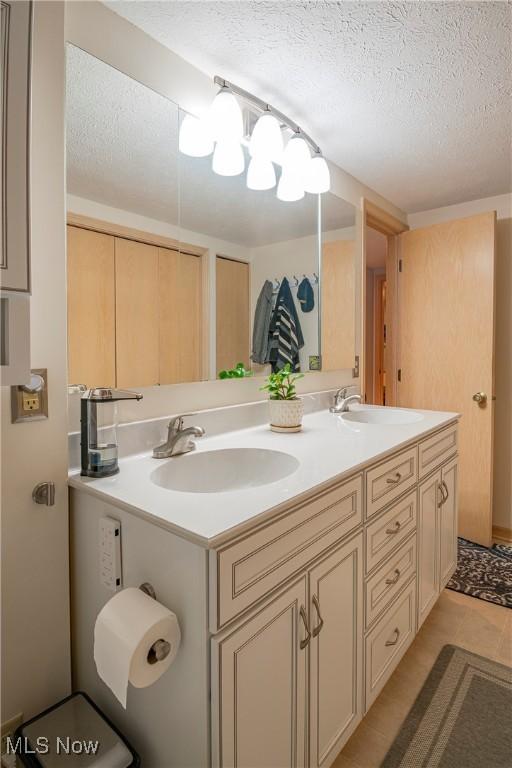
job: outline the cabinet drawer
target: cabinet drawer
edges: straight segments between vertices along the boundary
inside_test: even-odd
[[[245,537],[210,554],[210,586],[211,590],[210,627],[213,632],[275,588],[335,542],[362,523],[362,476],[360,475],[331,490],[322,493]]]
[[[423,477],[443,463],[457,452],[457,424],[454,424],[449,427],[437,433],[420,443],[419,448],[419,478]]]
[[[366,661],[366,696],[365,709],[368,710],[396,667],[398,663],[413,640],[415,632],[416,584],[415,579],[406,590],[384,615],[366,639],[365,649]]]
[[[417,447],[415,446],[395,456],[378,466],[367,471],[366,476],[366,518],[370,517],[415,484],[418,478],[417,463]]]
[[[366,627],[368,628],[392,601],[416,571],[416,534],[402,545],[396,553],[367,581],[365,589],[366,598],[365,603],[365,609]]]
[[[366,540],[366,572],[369,572],[391,553],[396,546],[407,538],[416,527],[417,509],[417,494],[416,489],[394,505],[381,516],[368,525],[365,536]]]

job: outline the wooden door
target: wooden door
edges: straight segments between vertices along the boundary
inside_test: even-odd
[[[217,375],[221,370],[234,368],[238,362],[243,362],[246,368],[250,368],[250,314],[249,291],[249,264],[217,256],[216,261],[216,369]]]
[[[441,479],[440,471],[419,485],[418,526],[417,530],[418,544],[418,630],[438,598],[439,592],[439,524],[438,506],[442,497],[440,489]]]
[[[159,383],[164,384],[198,381],[202,379],[203,332],[202,269],[201,257],[164,248],[158,248],[159,294]]]
[[[128,388],[150,386],[159,384],[159,370],[158,247],[122,238],[115,238],[116,313],[117,386]]]
[[[306,578],[305,576],[278,597],[237,626],[212,638],[212,700],[213,764],[225,768],[299,768],[306,764],[306,696],[307,648],[301,649],[300,644],[305,637],[304,625],[299,612],[306,607]]]
[[[444,491],[445,499],[439,508],[439,568],[440,590],[444,588],[456,568],[457,560],[457,521],[458,489],[458,460],[454,459],[442,468],[441,480]]]
[[[351,240],[338,240],[324,243],[322,249],[321,334],[322,338],[321,351],[323,370],[336,370],[353,368],[355,360],[355,242]]]
[[[399,236],[400,254],[402,269],[399,273],[399,365],[402,380],[398,385],[398,404],[404,407],[461,412],[459,454],[460,485],[459,531],[462,536],[485,545],[490,545],[492,529],[492,485],[494,334],[494,254],[495,212],[406,232]],[[484,391],[488,399],[485,407],[480,407],[473,399],[473,394]]]
[[[116,386],[115,355],[115,287],[114,264],[114,238],[108,235],[68,225],[67,230],[68,355],[68,382],[72,384],[84,384],[89,387]]]
[[[336,550],[310,571],[310,624],[313,634],[310,645],[310,764],[312,768],[330,765],[362,718],[362,550],[362,534]]]

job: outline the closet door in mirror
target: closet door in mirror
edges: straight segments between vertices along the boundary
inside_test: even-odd
[[[165,248],[158,248],[159,289],[159,302],[160,372],[159,379],[161,384],[199,381],[206,377],[203,367],[203,320],[205,312],[203,297],[203,282],[202,257]]]
[[[218,256],[216,260],[216,369],[217,375],[221,370],[234,368],[239,362],[243,362],[246,368],[250,368],[249,331],[249,264],[225,258]]]
[[[109,235],[68,225],[67,232],[68,335],[68,383],[79,383],[91,387],[116,386],[115,355],[115,292],[114,269],[114,238]]]
[[[158,300],[158,247],[122,238],[115,238],[116,310],[117,387],[127,388],[151,386],[159,383],[159,323]]]

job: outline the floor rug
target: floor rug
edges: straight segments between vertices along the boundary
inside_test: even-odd
[[[510,714],[512,710],[512,669],[453,645],[446,645],[441,651],[415,702],[380,768],[510,768],[512,757],[512,730],[510,726]]]
[[[448,584],[447,588],[490,602],[507,607],[512,609],[512,547],[504,545],[496,545],[490,549],[461,538],[458,538],[458,558],[457,569]]]

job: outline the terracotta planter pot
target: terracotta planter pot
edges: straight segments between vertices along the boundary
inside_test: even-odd
[[[281,431],[285,432],[290,431],[298,431],[302,428],[303,402],[302,398],[297,398],[293,400],[269,400],[270,414],[270,427],[275,431]]]

